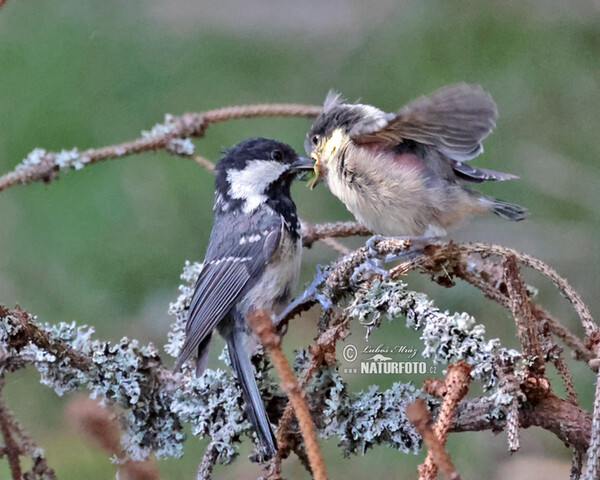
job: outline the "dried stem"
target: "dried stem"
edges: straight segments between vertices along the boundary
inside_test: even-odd
[[[585,472],[583,476],[583,480],[595,480],[599,478],[600,474],[600,373],[599,371],[596,382],[596,388],[594,400],[594,407],[592,421],[590,442],[587,451],[587,464]]]
[[[48,465],[45,457],[40,454],[41,451],[29,436],[15,417],[12,411],[8,409],[1,397],[1,395],[4,385],[4,378],[0,378],[0,431],[4,440],[4,447],[2,450],[2,455],[7,455],[9,466],[13,480],[19,480],[23,478],[45,478],[51,480],[56,480],[55,472]],[[22,473],[20,461],[20,457],[25,455],[29,456],[32,463],[32,467],[31,472]]]
[[[125,458],[120,442],[122,432],[117,419],[110,411],[103,407],[96,401],[83,397],[77,397],[70,401],[66,409],[66,417],[78,431],[82,433],[91,441],[95,443],[112,456],[119,458]],[[142,479],[147,480],[159,480],[160,476],[156,467],[150,460],[142,461],[134,461],[127,458],[122,465],[116,477],[126,480]]]
[[[406,413],[409,420],[415,427],[422,438],[428,450],[428,458],[432,458],[432,466],[431,470],[425,470],[425,464],[419,467],[419,480],[430,480],[436,477],[437,471],[436,464],[440,467],[444,473],[446,479],[451,480],[459,480],[460,477],[456,471],[449,456],[444,447],[444,442],[441,441],[433,430],[431,416],[423,399],[419,399],[406,406]]]
[[[318,106],[291,104],[260,104],[254,105],[226,107],[220,109],[197,113],[186,113],[177,117],[171,117],[168,125],[160,132],[145,136],[132,141],[96,149],[89,149],[77,154],[80,158],[85,159],[85,164],[90,164],[144,152],[166,149],[171,141],[176,138],[203,137],[207,128],[212,124],[223,122],[234,119],[264,117],[290,116],[313,117],[317,116],[322,108]],[[44,152],[35,162],[24,165],[0,177],[0,191],[4,190],[17,184],[26,184],[36,181],[50,182],[57,174],[60,168],[57,162],[57,154],[53,152]]]
[[[435,435],[439,441],[439,447],[443,449],[447,438],[449,429],[453,425],[456,407],[468,391],[468,387],[470,380],[470,373],[473,368],[465,362],[459,362],[448,367],[445,384],[445,393],[438,418],[433,430]],[[420,477],[424,480],[433,480],[437,475],[438,466],[442,469],[446,478],[458,478],[452,463],[438,463],[441,458],[442,461],[445,457],[441,456],[428,446],[428,453],[424,463],[419,468]]]
[[[543,375],[545,370],[536,319],[534,317],[531,310],[527,293],[525,286],[522,282],[515,254],[508,254],[503,259],[504,277],[504,282],[507,287],[507,291],[509,299],[510,308],[513,313],[517,327],[517,333],[520,340],[524,356],[528,359],[527,363],[528,375]]]
[[[20,457],[23,453],[16,440],[13,435],[12,429],[10,424],[7,420],[7,413],[8,409],[2,400],[0,400],[0,429],[4,442],[4,452],[7,456],[8,462],[12,477],[15,480],[19,480],[22,478],[20,462]]]
[[[418,268],[424,268],[435,273],[443,267],[445,272],[453,270],[451,266],[473,254],[488,256],[492,255],[503,257],[513,254],[517,261],[536,270],[551,280],[552,282],[573,306],[580,319],[593,350],[600,340],[600,330],[591,315],[588,308],[566,280],[557,274],[555,270],[539,260],[510,248],[502,246],[483,243],[475,243],[458,245],[451,242],[447,244],[428,245],[422,254],[417,256],[410,261],[404,262],[393,268],[390,272],[391,278],[397,278],[409,271]],[[493,299],[502,304],[507,305],[501,298],[501,292],[493,292],[491,288],[486,288],[484,282],[479,281],[473,284],[481,288]],[[585,349],[590,350],[586,345]]]
[[[281,337],[275,333],[270,315],[264,310],[258,310],[246,318],[249,324],[263,345],[269,350],[272,361],[281,379],[281,387],[288,396],[299,423],[301,433],[303,437],[313,476],[317,480],[327,480],[327,475],[320,448],[318,446],[315,427],[301,389],[286,358],[281,349]]]
[[[17,319],[16,325],[8,339],[9,345],[18,349],[26,345],[30,342],[45,351],[51,352],[59,358],[69,358],[72,365],[79,370],[87,371],[96,368],[93,360],[80,352],[61,342],[54,340],[43,330],[36,325],[30,322],[30,317],[28,313],[17,308],[10,312],[6,309],[4,315],[0,311],[0,317],[9,314],[9,313]]]
[[[362,236],[373,235],[370,230],[356,222],[339,222],[311,225],[303,222],[303,246],[310,248],[316,241],[334,237],[339,237]]]

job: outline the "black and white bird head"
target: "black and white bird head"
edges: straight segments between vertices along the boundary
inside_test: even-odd
[[[313,163],[310,159],[299,157],[291,147],[278,141],[262,138],[251,138],[237,144],[224,152],[224,156],[218,163],[215,169],[216,173],[217,200],[215,204],[215,210],[224,212],[242,208],[244,213],[250,213],[265,203],[271,203],[290,198],[290,186],[297,174],[303,171],[309,171],[313,169]]]

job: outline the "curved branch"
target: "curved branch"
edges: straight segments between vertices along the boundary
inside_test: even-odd
[[[149,132],[144,132],[143,136],[135,140],[115,145],[79,152],[75,149],[69,152],[48,152],[38,149],[34,150],[23,163],[17,166],[14,171],[7,173],[0,177],[0,192],[17,184],[27,184],[37,181],[48,182],[55,178],[59,170],[73,166],[77,168],[86,164],[90,164],[149,151],[166,149],[171,141],[176,138],[203,137],[209,125],[234,119],[264,117],[291,116],[316,117],[322,111],[320,106],[293,104],[258,104],[254,105],[228,107],[197,113],[186,113],[180,116],[167,115],[165,125],[158,125]]]
[[[519,423],[521,428],[537,426],[553,432],[566,445],[585,452],[589,444],[592,421],[590,414],[577,406],[552,394],[545,396],[531,408],[519,408]],[[506,417],[500,418],[489,415],[497,408],[492,399],[480,398],[473,400],[464,400],[460,402],[456,412],[456,416],[451,431],[460,432],[489,430],[498,431],[503,429],[506,425]]]

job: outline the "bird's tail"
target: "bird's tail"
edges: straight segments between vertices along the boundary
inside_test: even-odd
[[[485,197],[487,203],[488,201],[493,213],[503,218],[515,221],[520,221],[526,218],[528,214],[528,212],[526,208],[519,205],[507,202],[497,199],[490,197]]]
[[[242,390],[245,404],[246,413],[256,432],[261,448],[262,460],[268,460],[276,454],[277,450],[275,437],[273,432],[262,400],[255,379],[255,371],[249,355],[244,346],[247,340],[247,336],[246,332],[233,330],[227,334],[227,342],[229,354],[232,366],[235,372]]]

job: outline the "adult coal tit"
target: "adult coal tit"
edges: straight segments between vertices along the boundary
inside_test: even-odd
[[[214,207],[214,223],[202,269],[195,285],[195,289],[189,308],[185,341],[175,365],[176,372],[192,354],[197,352],[196,370],[197,376],[205,368],[211,335],[215,327],[226,340],[232,366],[242,390],[247,414],[256,432],[260,447],[260,456],[264,461],[276,454],[276,441],[255,380],[255,372],[251,359],[256,347],[256,342],[246,321],[246,315],[260,308],[279,313],[290,301],[299,275],[302,249],[300,224],[290,190],[291,183],[299,172],[314,168],[310,159],[300,159],[291,147],[277,141],[261,138],[251,138],[243,141],[228,150],[216,166],[216,191]]]

